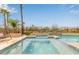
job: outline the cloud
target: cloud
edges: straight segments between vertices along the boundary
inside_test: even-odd
[[[69,8],[73,8],[77,5],[70,5]]]
[[[76,7],[79,7],[79,4],[64,4],[62,5],[65,9],[65,11],[66,9],[68,13],[79,14],[79,9],[76,9]]]
[[[79,14],[79,9],[75,9],[74,7],[79,7],[79,5],[77,4],[71,6],[72,9],[69,10],[70,13]]]
[[[10,11],[12,13],[17,13],[17,10],[15,8],[11,8]]]
[[[78,6],[78,4],[62,4],[62,6],[68,8],[66,9],[71,9]]]
[[[79,14],[79,10],[71,10],[68,12],[72,13]]]

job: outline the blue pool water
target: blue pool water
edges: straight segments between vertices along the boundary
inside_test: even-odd
[[[1,54],[79,54],[79,51],[71,47],[66,44],[62,43],[61,40],[63,41],[72,42],[79,42],[79,37],[77,36],[60,36],[60,39],[58,39],[43,37],[31,38],[27,38],[22,41],[15,44],[2,50],[3,51],[0,51]]]
[[[44,39],[44,41],[41,40],[43,40],[42,38],[39,42],[39,40],[35,40],[31,41],[27,48],[23,51],[23,53],[28,54],[57,54],[58,52],[56,48],[55,48],[53,44],[52,46],[52,42],[49,40]]]
[[[68,42],[79,42],[79,35],[62,35],[64,36],[60,36],[60,40]]]

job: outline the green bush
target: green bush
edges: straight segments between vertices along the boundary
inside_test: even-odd
[[[27,35],[29,35],[33,32],[29,31],[26,31],[25,34]]]

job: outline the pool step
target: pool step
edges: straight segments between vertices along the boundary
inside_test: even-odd
[[[61,54],[79,54],[79,52],[72,48],[62,42],[58,40],[52,40],[52,43],[56,48],[59,52]]]
[[[48,38],[60,39],[59,38],[59,36],[51,35],[49,35]]]

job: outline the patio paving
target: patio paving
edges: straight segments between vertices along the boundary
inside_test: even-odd
[[[24,35],[19,37],[13,38],[12,39],[10,38],[1,39],[0,41],[0,50],[1,50],[13,44],[14,44],[19,41],[24,39],[26,36]]]

